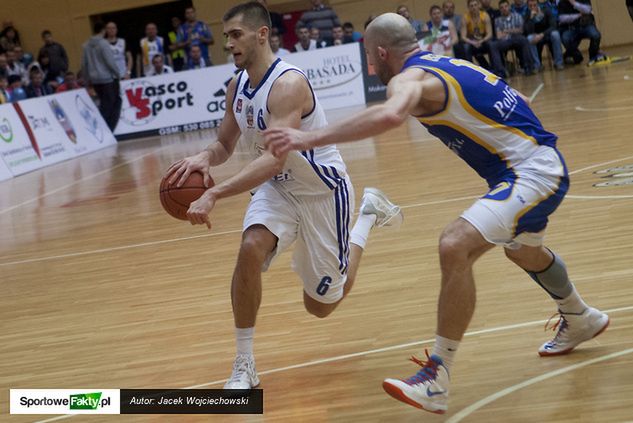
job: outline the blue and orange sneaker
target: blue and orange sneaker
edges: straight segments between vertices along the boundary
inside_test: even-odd
[[[445,414],[447,407],[449,388],[449,374],[440,357],[432,354],[429,358],[428,351],[424,350],[428,360],[425,362],[412,356],[410,360],[422,367],[414,376],[402,380],[396,379],[385,379],[383,383],[383,388],[389,395],[398,400],[423,410],[438,414]]]

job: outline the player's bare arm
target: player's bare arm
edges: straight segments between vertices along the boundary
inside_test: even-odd
[[[272,128],[265,131],[265,146],[275,155],[282,155],[291,150],[307,150],[314,147],[337,143],[354,141],[377,135],[402,124],[409,115],[415,115],[423,113],[426,105],[434,103],[443,104],[445,93],[441,82],[436,78],[420,69],[412,69],[394,77],[389,83],[387,91],[388,100],[384,104],[376,105],[317,131],[307,133],[289,128]]]
[[[240,131],[233,112],[232,108],[228,107],[225,112],[224,117],[218,131],[218,135],[217,142],[210,145],[204,150],[196,155],[185,158],[173,164],[167,171],[167,177],[169,177],[169,183],[172,184],[177,181],[177,186],[181,186],[187,179],[192,172],[199,171],[204,175],[204,180],[205,186],[209,186],[210,178],[208,170],[209,166],[217,166],[227,161],[232,154],[236,145],[240,135]],[[232,78],[227,89],[226,104],[232,105],[236,89],[236,78]]]
[[[235,195],[248,191],[260,185],[281,172],[284,165],[287,153],[277,157],[263,149],[262,155],[250,163],[234,176],[208,190],[196,201],[192,203],[188,212],[189,219],[192,224],[205,224],[210,228],[209,214],[218,199]],[[295,72],[288,72],[277,80],[271,90],[267,105],[271,115],[270,126],[287,126],[299,129],[301,122],[301,116],[312,109],[312,96],[306,80],[303,76]]]

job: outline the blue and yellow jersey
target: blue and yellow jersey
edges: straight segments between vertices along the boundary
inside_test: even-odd
[[[427,128],[429,132],[438,138],[465,161],[492,186],[503,180],[514,179],[514,167],[529,157],[541,146],[556,147],[557,135],[545,130],[526,102],[505,81],[484,69],[468,61],[425,53],[421,53],[410,57],[404,64],[402,71],[414,67],[420,68],[438,77],[443,83],[446,93],[446,101],[441,111],[432,115],[418,116],[418,120]]]

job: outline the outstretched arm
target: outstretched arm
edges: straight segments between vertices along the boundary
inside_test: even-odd
[[[387,91],[388,100],[382,104],[373,106],[331,125],[312,132],[303,132],[286,128],[273,128],[265,131],[265,145],[276,156],[282,155],[291,150],[308,150],[313,147],[358,140],[383,133],[402,124],[409,115],[415,112],[423,98],[433,101],[444,101],[439,98],[445,95],[442,84],[431,83],[433,78],[423,81],[424,72],[416,68],[396,76],[390,81]]]

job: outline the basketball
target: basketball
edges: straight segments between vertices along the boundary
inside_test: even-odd
[[[160,184],[160,201],[165,211],[171,216],[180,220],[188,220],[187,213],[190,203],[198,199],[208,188],[204,186],[204,176],[199,172],[193,172],[183,184],[182,186],[178,187],[175,185],[169,185],[167,178],[163,178]],[[209,188],[214,185],[212,178]]]

